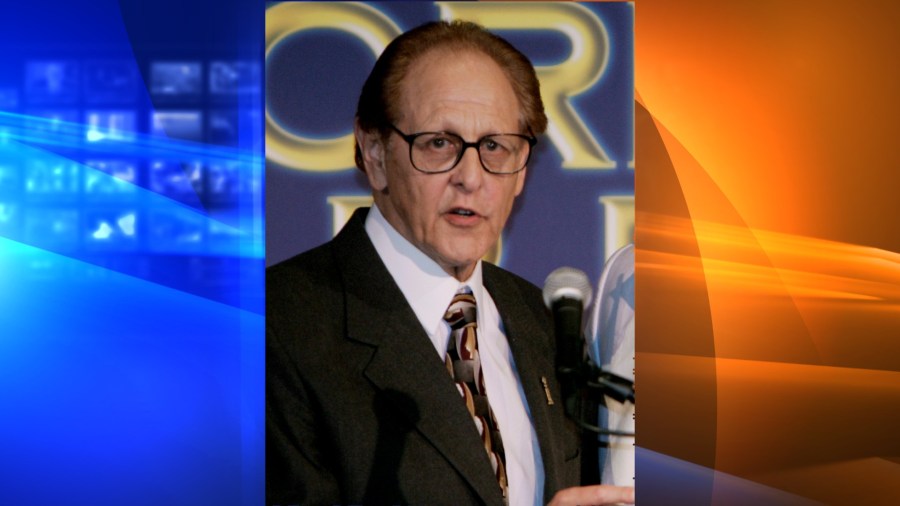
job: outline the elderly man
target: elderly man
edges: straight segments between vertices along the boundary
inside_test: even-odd
[[[380,56],[361,93],[355,127],[357,164],[366,174],[376,205],[357,212],[331,242],[268,269],[267,275],[267,501],[271,504],[546,504],[598,504],[633,500],[633,490],[610,487],[569,488],[579,484],[579,436],[562,413],[554,370],[554,334],[538,289],[519,277],[480,260],[497,241],[524,183],[531,149],[547,124],[534,71],[528,59],[504,40],[469,22],[434,22],[419,27],[395,39]]]

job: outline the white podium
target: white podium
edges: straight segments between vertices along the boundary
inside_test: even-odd
[[[585,333],[588,353],[593,363],[604,370],[633,381],[635,365],[634,298],[634,246],[630,244],[618,250],[606,262],[597,287],[595,300],[587,317]],[[600,449],[601,483],[623,486],[635,486],[635,438],[631,436],[600,435],[600,440],[607,443],[609,447]],[[598,419],[599,425],[602,429],[635,433],[635,406],[632,402],[620,403],[605,395],[606,406],[601,406]]]

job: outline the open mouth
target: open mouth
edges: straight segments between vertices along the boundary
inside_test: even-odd
[[[475,216],[476,214],[475,212],[468,209],[459,208],[455,208],[450,211],[451,214],[468,217],[471,216]]]

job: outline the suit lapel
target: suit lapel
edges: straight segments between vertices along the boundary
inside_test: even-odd
[[[564,467],[565,456],[560,441],[564,428],[561,422],[561,399],[552,397],[553,405],[548,401],[548,391],[544,385],[544,378],[555,387],[555,348],[544,343],[552,343],[553,336],[542,326],[517,288],[508,277],[499,275],[499,270],[492,265],[484,264],[484,282],[502,317],[504,327],[527,402],[538,439],[545,473],[545,502],[550,499],[560,483],[565,483],[565,477],[558,474]],[[552,392],[558,392],[558,388],[553,388]]]
[[[502,499],[488,459],[464,403],[460,402],[458,391],[417,318],[375,251],[364,230],[364,212],[357,212],[335,240],[335,254],[342,271],[346,300],[348,338],[374,346],[374,353],[364,372],[369,380],[417,429],[457,470],[486,503],[499,503]]]

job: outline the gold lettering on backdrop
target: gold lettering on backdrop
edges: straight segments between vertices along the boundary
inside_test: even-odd
[[[508,4],[484,2],[437,2],[442,19],[464,19],[476,22],[490,29],[552,30],[560,32],[568,38],[572,46],[572,51],[567,60],[557,65],[535,67],[541,83],[541,92],[549,122],[547,134],[562,155],[564,169],[614,170],[616,164],[596,140],[572,106],[571,99],[595,85],[606,68],[609,58],[609,40],[607,31],[601,20],[590,10],[573,2],[521,3],[512,8]]]
[[[378,10],[362,3],[336,2],[331,3],[309,2],[287,2],[270,6],[266,12],[266,58],[286,38],[301,31],[316,28],[331,28],[345,32],[361,39],[376,56],[381,54],[387,44],[402,32],[395,23]],[[339,171],[354,167],[353,154],[354,139],[352,133],[332,139],[313,139],[288,132],[275,121],[266,108],[266,158],[283,166],[304,171],[325,172]]]
[[[369,207],[373,204],[373,199],[370,195],[360,196],[355,196],[340,195],[336,196],[331,196],[327,197],[327,201],[332,207],[332,236],[336,235],[346,223],[357,208],[364,207]]]
[[[349,219],[355,210],[360,207],[368,207],[372,205],[373,201],[372,196],[344,196],[336,195],[327,197],[327,201],[332,207],[332,236],[336,235]],[[502,234],[498,241],[483,257],[484,260],[498,265],[502,255]]]
[[[604,226],[605,234],[604,243],[605,247],[604,262],[616,251],[627,244],[634,242],[635,211],[633,195],[624,195],[622,196],[600,196],[599,201],[604,208],[605,220]]]

